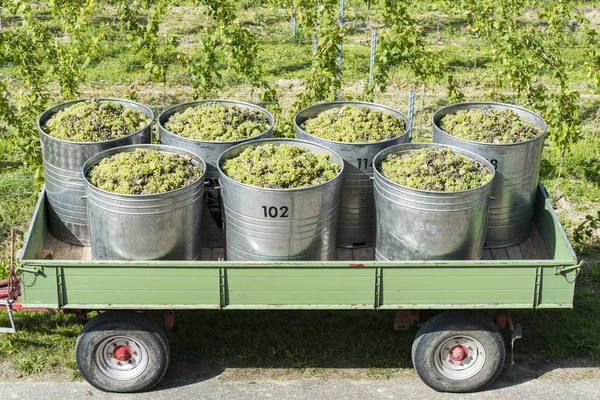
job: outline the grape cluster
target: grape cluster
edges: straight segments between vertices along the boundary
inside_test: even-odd
[[[259,135],[269,129],[269,122],[263,113],[259,111],[235,106],[224,105],[216,102],[208,102],[196,107],[190,107],[181,112],[173,114],[165,124],[165,128],[171,133],[191,139],[205,141],[234,141],[253,137]]]
[[[440,120],[440,128],[451,135],[462,139],[485,143],[498,144],[517,143],[533,139],[542,133],[542,131],[510,109],[498,110],[483,108],[475,108],[477,109],[460,110],[453,114],[447,115]]]
[[[359,107],[351,105],[347,105],[342,107],[330,109],[319,114],[314,118],[309,119],[301,124],[301,128],[306,132],[317,137],[333,141],[356,143],[377,142],[394,138],[402,135],[405,131],[406,127],[403,119],[379,110],[374,110],[367,107]]]
[[[137,132],[146,126],[149,120],[145,114],[132,108],[127,108],[120,104],[107,101],[100,101],[96,99],[92,99],[76,103],[55,113],[48,120],[43,128],[44,132],[58,139],[76,142],[98,142],[116,139]]]
[[[325,153],[314,153],[300,146],[284,144],[278,145],[266,144],[261,146],[249,147],[238,156],[222,163],[221,168],[226,175],[239,182],[260,188],[283,189],[288,189],[314,186],[330,180],[339,174],[341,167],[329,161],[329,155]]]
[[[184,156],[167,153],[162,153],[157,150],[139,148],[132,152],[122,152],[103,159],[88,171],[87,178],[91,184],[103,190],[116,193],[130,195],[155,194],[171,191],[185,186],[197,180],[203,173],[202,168],[192,162],[191,156]]]
[[[454,153],[450,148],[424,148],[401,154],[391,154],[381,161],[378,169],[384,177],[403,186],[421,190],[450,192],[467,190],[476,188],[485,184],[492,178],[492,174],[484,165],[479,162]]]

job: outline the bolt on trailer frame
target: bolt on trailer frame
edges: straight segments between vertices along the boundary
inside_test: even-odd
[[[8,280],[0,282],[0,308],[5,308],[12,317],[12,310],[42,310],[75,313],[82,318],[91,310],[107,311],[104,320],[113,315],[123,315],[128,311],[159,310],[164,312],[166,326],[173,326],[175,310],[229,309],[343,309],[396,310],[395,329],[406,329],[417,321],[421,309],[457,310],[453,317],[474,324],[472,309],[497,310],[495,326],[502,327],[507,323],[513,330],[513,341],[520,336],[520,328],[514,326],[508,312],[512,309],[552,309],[573,307],[574,283],[581,267],[542,185],[538,186],[533,227],[530,237],[519,245],[497,249],[486,249],[481,260],[423,261],[374,261],[371,249],[338,249],[338,261],[266,262],[224,262],[222,249],[207,249],[202,261],[130,261],[92,260],[89,249],[59,242],[50,235],[47,228],[48,213],[46,192],[42,189],[24,245],[18,255],[18,260]],[[449,347],[451,355],[447,362],[465,358],[457,368],[466,368],[470,348],[486,345],[475,338],[466,338],[457,345]],[[84,374],[88,381],[101,389],[118,391],[145,390],[151,387],[106,387]],[[464,382],[454,369],[446,371],[446,365],[441,365],[438,372],[451,381]],[[476,382],[465,390],[451,386],[448,391],[472,390],[482,388],[481,383]],[[438,390],[447,390],[431,384],[422,376],[413,353],[414,365],[426,383]],[[424,335],[418,334],[413,349],[428,342],[421,339]],[[122,351],[129,355],[132,350],[128,347]],[[444,317],[434,322],[444,325]]]

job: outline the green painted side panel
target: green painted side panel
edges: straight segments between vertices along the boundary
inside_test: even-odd
[[[500,268],[478,267],[465,268],[441,268],[401,269],[383,269],[382,274],[382,305],[419,305],[442,304],[470,305],[483,304],[491,305],[496,304],[528,304],[533,307],[535,280],[535,268],[520,268],[508,267]]]
[[[550,304],[559,305],[572,306],[574,295],[575,283],[568,283],[575,278],[576,273],[575,270],[564,275],[563,274],[555,275],[553,267],[544,267],[542,270],[540,291],[540,303],[537,307],[543,307]]]
[[[167,306],[175,304],[206,305],[218,306],[220,302],[219,277],[219,269],[206,269],[154,268],[81,268],[63,268],[63,278],[65,294],[65,304],[71,307],[89,304],[153,304]]]
[[[325,304],[370,305],[374,304],[375,269],[352,268],[342,269],[335,269],[282,268],[278,269],[226,269],[227,294],[226,305],[279,305],[288,304],[321,305]]]
[[[43,275],[35,276],[24,272],[23,302],[25,307],[76,308],[135,308],[218,308],[221,304],[219,268],[164,268],[120,267],[87,268],[73,267],[53,268],[45,267]],[[506,267],[398,268],[381,268],[381,287],[380,308],[534,308],[536,267]],[[254,309],[281,307],[296,308],[375,308],[376,268],[321,269],[307,268],[277,268],[243,269],[224,269],[224,307]],[[554,274],[554,266],[541,269],[539,308],[567,308],[572,306],[575,285],[567,281],[574,279],[575,271],[564,276]],[[58,300],[57,273],[61,271],[65,294]]]
[[[55,308],[59,307],[58,291],[57,284],[57,268],[51,267],[44,267],[41,274],[37,276],[30,273],[21,272],[21,281],[22,301],[24,306],[32,308]]]

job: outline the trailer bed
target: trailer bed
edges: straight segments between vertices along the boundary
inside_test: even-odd
[[[534,225],[530,237],[525,241],[519,244],[508,247],[492,249],[485,248],[481,260],[531,260],[542,259],[546,260],[550,258],[547,250],[536,225]],[[71,260],[89,261],[92,260],[90,247],[85,247],[73,245],[58,240],[48,233],[45,239],[41,250],[35,258],[40,259]],[[340,261],[361,261],[374,260],[374,254],[373,247],[350,249],[336,248],[336,259]],[[223,261],[225,256],[225,252],[223,248],[214,248],[204,247],[202,250],[202,261]]]
[[[202,261],[131,261],[91,260],[89,248],[74,246],[56,240],[47,231],[46,197],[42,191],[25,243],[19,258],[23,308],[43,308],[69,310],[142,309],[170,310],[185,309],[460,309],[570,308],[573,304],[574,283],[579,267],[574,253],[541,185],[537,195],[533,229],[529,238],[519,245],[498,249],[486,249],[481,260],[401,261],[374,261],[372,248],[352,249],[337,249],[337,261],[269,262],[237,262],[223,261],[224,249],[204,249]]]

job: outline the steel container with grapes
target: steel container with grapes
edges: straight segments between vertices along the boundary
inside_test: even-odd
[[[374,185],[377,225],[376,229],[375,258],[382,261],[399,260],[472,260],[481,258],[484,246],[488,207],[492,188],[492,179],[477,188],[454,192],[431,191],[416,189],[401,185],[387,179],[377,168],[386,157],[392,154],[407,154],[412,151],[424,148],[437,148],[450,147],[437,144],[413,143],[396,145],[382,151],[374,158]],[[493,176],[494,168],[490,162],[475,154],[459,148],[451,148],[455,153],[477,161],[484,165]]]
[[[109,192],[95,186],[85,179],[85,187],[88,205],[92,258],[96,260],[197,260],[201,258],[202,249],[201,226],[206,168],[204,161],[198,156],[186,150],[170,146],[146,144],[126,146],[107,150],[94,156],[85,162],[82,168],[82,173],[85,178],[89,170],[105,158],[124,152],[133,152],[137,149],[157,150],[162,153],[173,154],[191,158],[192,162],[202,168],[202,175],[193,182],[181,188],[162,193],[134,195]]]
[[[342,158],[333,151],[317,144],[293,139],[264,139],[234,146],[227,150],[220,156],[218,164],[224,209],[226,249],[226,259],[232,261],[292,261],[311,260],[326,261],[335,259],[336,224],[340,199],[340,193],[344,164]],[[227,176],[221,168],[222,162],[236,157],[249,147],[260,146],[266,144],[280,145],[285,144],[300,146],[312,152],[326,153],[329,157],[329,161],[340,166],[340,171],[334,178],[318,185],[291,189],[279,189],[261,188],[241,183]]]
[[[540,116],[533,112],[523,108],[508,104],[484,102],[465,102],[451,105],[440,109],[433,116],[433,142],[458,147],[470,151],[483,157],[492,163],[496,171],[492,192],[494,199],[490,206],[489,217],[486,239],[486,247],[494,248],[510,246],[526,240],[530,235],[537,186],[543,147],[547,127],[545,122]],[[495,110],[511,110],[540,130],[540,134],[534,138],[523,142],[502,144],[484,143],[454,137],[440,128],[440,120],[447,115],[453,114],[460,110],[478,109],[485,108]]]
[[[337,101],[314,104],[300,111],[294,117],[295,132],[298,139],[310,141],[326,147],[334,151],[344,159],[344,170],[341,201],[338,221],[337,242],[337,247],[351,248],[372,246],[375,234],[375,218],[373,184],[373,159],[381,150],[394,145],[407,142],[409,138],[408,130],[409,120],[404,114],[396,110],[385,106],[372,103],[349,101]],[[405,133],[393,138],[377,142],[341,142],[324,139],[308,133],[301,128],[302,124],[309,119],[314,118],[323,112],[335,108],[339,108],[348,105],[359,107],[364,107],[385,112],[403,120],[405,125]]]
[[[158,118],[161,144],[179,147],[190,151],[200,156],[206,163],[207,167],[205,193],[205,201],[206,205],[203,209],[203,242],[206,247],[224,247],[224,242],[221,198],[218,189],[218,182],[219,174],[217,167],[217,162],[219,155],[232,146],[249,141],[271,137],[274,125],[274,117],[264,108],[248,103],[230,100],[203,100],[183,103],[172,106],[163,111]],[[233,106],[258,111],[264,115],[269,124],[269,128],[257,136],[239,140],[229,141],[206,141],[187,138],[173,133],[166,129],[165,125],[170,117],[191,107],[196,107],[211,102],[227,106]]]
[[[142,129],[120,138],[98,142],[75,142],[56,138],[45,132],[43,128],[48,120],[56,113],[75,104],[90,99],[79,99],[58,104],[51,107],[39,116],[37,123],[40,134],[45,182],[46,192],[48,200],[48,228],[50,233],[58,239],[72,244],[90,246],[90,238],[87,211],[87,204],[84,198],[85,192],[84,178],[81,174],[81,169],[86,160],[98,153],[116,147],[128,145],[150,143],[151,137],[151,128],[154,117],[153,113],[148,107],[128,100],[110,99],[98,99],[98,101],[116,103],[126,108],[132,108],[141,112],[148,118],[148,123]]]

